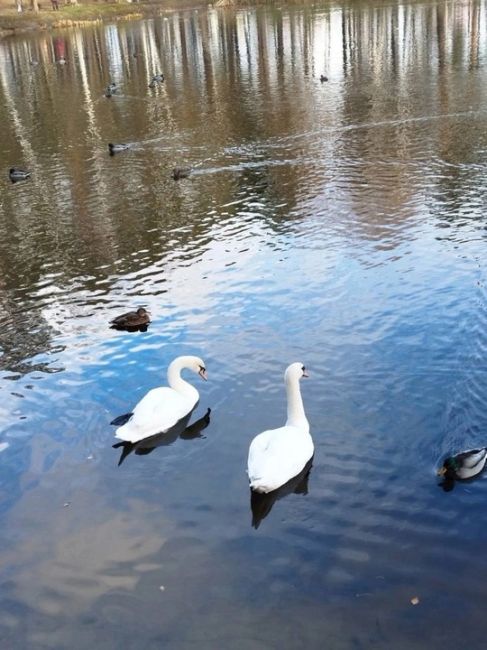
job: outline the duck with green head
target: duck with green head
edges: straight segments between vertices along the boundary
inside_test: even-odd
[[[487,459],[487,448],[479,448],[460,453],[454,456],[447,457],[443,462],[442,466],[438,469],[437,474],[447,479],[452,479],[463,480],[472,478],[480,473],[484,469]]]

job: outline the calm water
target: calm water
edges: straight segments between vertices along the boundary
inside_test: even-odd
[[[150,650],[423,649],[485,648],[487,481],[483,478],[445,493],[433,473],[442,454],[487,443],[487,268],[487,30],[485,2],[359,4],[270,10],[187,12],[157,19],[0,41],[0,307],[0,636],[2,648]],[[258,431],[284,423],[285,401],[282,374],[288,362],[304,361],[312,377],[301,385],[317,453],[307,484],[277,501],[257,529],[253,528],[245,466],[249,442]],[[186,352],[204,357],[210,381],[194,380],[202,396],[194,420],[211,408],[211,423],[197,435],[175,438],[145,455],[129,455],[119,468],[110,421],[165,379],[167,364]],[[109,318],[141,304],[149,308],[154,320],[146,333],[115,332],[107,327]],[[14,164],[32,170],[31,180],[11,185],[7,171]],[[175,164],[195,167],[190,179],[174,182],[170,173]],[[110,158],[109,142],[132,142],[132,149]],[[166,82],[151,91],[147,83],[160,70]],[[110,100],[103,91],[111,79],[120,86]]]

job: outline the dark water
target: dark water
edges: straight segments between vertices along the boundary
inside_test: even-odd
[[[159,19],[0,41],[0,274],[0,636],[2,648],[205,649],[424,649],[485,648],[487,482],[484,477],[444,493],[433,471],[444,453],[487,443],[486,199],[487,195],[487,32],[485,2],[393,3],[240,11],[185,12]],[[296,359],[305,363],[312,377],[301,388],[317,451],[307,485],[277,501],[257,530],[253,529],[245,468],[248,445],[255,433],[285,422],[284,367]],[[128,456],[119,468],[110,419],[128,410],[148,389],[164,383],[167,364],[186,352],[204,357],[210,381],[194,380],[202,396],[194,420],[211,408],[211,423],[197,436],[180,437],[148,454]],[[108,319],[143,303],[154,318],[146,334],[108,330]],[[11,185],[7,171],[14,164],[32,170],[31,180]],[[191,178],[175,182],[170,173],[175,164],[195,167]],[[107,142],[132,142],[130,150],[109,158]],[[158,70],[167,77],[154,91],[146,85]],[[103,97],[110,79],[120,86],[114,98]]]

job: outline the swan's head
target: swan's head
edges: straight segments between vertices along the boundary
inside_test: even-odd
[[[305,367],[301,362],[295,362],[288,366],[285,372],[284,376],[286,381],[291,380],[298,380],[303,377],[307,377],[309,376]]]
[[[201,358],[194,356],[188,356],[184,357],[185,363],[184,361],[184,366],[199,375],[202,379],[207,380],[207,376],[206,367],[204,362]]]

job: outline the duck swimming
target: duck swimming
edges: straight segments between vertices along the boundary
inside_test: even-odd
[[[132,146],[131,145],[126,143],[115,144],[113,143],[108,143],[108,147],[110,155],[115,155],[115,154],[128,149]]]
[[[447,457],[443,462],[442,466],[438,469],[437,474],[449,480],[463,480],[472,478],[480,473],[484,469],[487,459],[487,448],[480,448],[463,452],[456,455]]]
[[[110,324],[114,326],[123,328],[128,327],[136,327],[150,323],[150,315],[144,307],[140,307],[135,311],[131,311],[116,317],[110,321]]]
[[[172,172],[172,176],[174,180],[177,180],[189,177],[192,171],[192,169],[188,167],[175,167]]]
[[[31,176],[31,172],[17,168],[10,168],[9,172],[9,176],[10,180],[14,183],[20,181],[28,179]]]
[[[132,412],[115,418],[111,424],[120,425],[115,434],[118,439],[129,442],[135,443],[154,435],[166,432],[191,413],[199,399],[199,394],[196,388],[182,378],[180,373],[184,369],[188,369],[197,374],[205,380],[208,378],[203,360],[195,356],[180,356],[173,360],[168,367],[167,376],[168,386],[154,388],[147,393],[137,404]]]
[[[308,376],[304,365],[297,362],[288,366],[284,375],[287,398],[287,420],[284,426],[277,429],[267,430],[257,435],[251,442],[248,457],[248,474],[251,490],[262,493],[268,493],[277,489],[299,474],[314,455],[314,445],[309,430],[309,424],[306,418],[299,385],[300,378]]]
[[[156,84],[164,81],[164,76],[161,72],[161,74],[157,74],[153,76],[149,84],[150,89],[151,88],[153,88],[157,85]]]
[[[324,74],[320,75],[320,81],[321,83],[329,81],[328,80],[328,76],[327,78]]]

